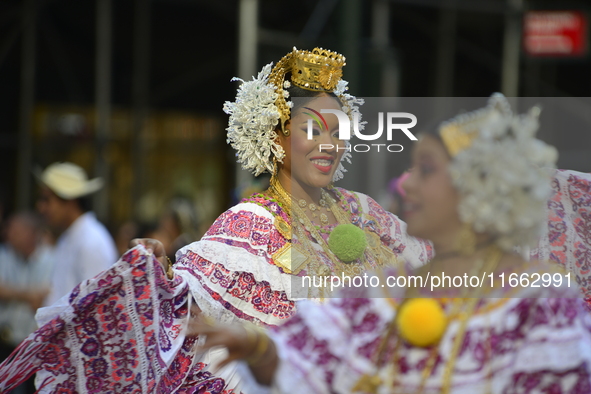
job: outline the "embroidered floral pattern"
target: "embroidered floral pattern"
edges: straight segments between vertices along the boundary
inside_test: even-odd
[[[20,379],[14,379],[15,373],[24,377],[39,370],[47,385],[44,390],[53,393],[78,393],[77,387],[85,387],[85,392],[94,393],[117,392],[157,392],[156,387],[163,384],[170,388],[167,382],[180,384],[190,372],[194,354],[190,351],[195,339],[186,338],[179,340],[178,335],[185,323],[187,314],[186,306],[187,286],[180,286],[178,281],[168,282],[158,262],[137,248],[127,252],[116,265],[91,280],[83,282],[70,294],[70,306],[30,336],[16,350],[14,363],[4,362],[0,367],[0,380],[5,384],[0,391],[9,390]],[[166,359],[173,360],[167,368]]]
[[[586,316],[580,299],[573,298],[573,289],[566,289],[567,294],[550,290],[533,298],[513,299],[491,309],[488,305],[498,300],[482,300],[476,312],[477,318],[469,322],[453,372],[452,391],[465,394],[479,392],[490,380],[489,373],[493,373],[494,393],[534,393],[581,394],[589,392],[591,381],[591,356],[584,350],[591,342],[591,327],[585,321]],[[364,373],[375,374],[374,361],[385,332],[391,321],[393,311],[385,300],[365,299],[334,299],[327,305],[302,305],[298,314],[286,324],[273,330],[273,337],[285,357],[276,380],[283,392],[289,392],[288,388],[298,382],[305,382],[299,389],[308,392],[348,392]],[[422,380],[422,375],[433,350],[414,347],[405,343],[397,345],[394,334],[382,359],[389,363],[397,361],[397,387],[402,392],[417,392]],[[437,348],[432,375],[426,380],[424,393],[432,394],[441,392],[442,374],[446,367],[456,328],[450,327]],[[383,369],[386,376],[392,371]]]
[[[552,182],[552,194],[549,201],[547,210],[548,216],[547,234],[543,236],[537,249],[532,250],[532,257],[541,260],[552,260],[562,265],[573,274],[585,297],[591,300],[591,175],[572,171],[559,170],[555,172]]]

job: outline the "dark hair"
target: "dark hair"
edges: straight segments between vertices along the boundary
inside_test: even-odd
[[[289,99],[296,98],[303,98],[307,100],[298,100],[294,102],[293,106],[290,111],[290,117],[292,117],[294,112],[308,103],[314,99],[324,94],[334,98],[342,105],[340,99],[337,95],[332,92],[310,90],[299,87],[292,84],[289,88],[283,89],[289,93]],[[281,121],[279,121],[275,129],[276,133],[281,131],[282,127]],[[291,81],[291,72],[286,74],[285,79],[287,81]]]
[[[92,196],[88,195],[86,196],[80,197],[76,199],[79,206],[82,212],[87,212],[92,210]]]
[[[308,100],[297,100],[297,106],[294,102],[294,107],[290,109],[292,113],[315,98],[323,94],[327,94],[327,95],[336,99],[340,103],[339,97],[332,92],[319,91],[309,90],[296,86],[292,84],[289,88],[285,89],[289,94],[289,98],[308,98]],[[287,73],[285,79],[289,81],[291,80],[291,73]]]
[[[90,195],[84,196],[74,199],[71,200],[65,199],[61,197],[56,194],[57,198],[63,201],[75,201],[81,211],[84,213],[88,212],[92,210],[92,196]]]
[[[435,121],[430,123],[419,132],[419,135],[423,135],[431,137],[438,141],[444,149],[451,160],[452,157],[447,148],[440,134],[440,127],[443,121]]]

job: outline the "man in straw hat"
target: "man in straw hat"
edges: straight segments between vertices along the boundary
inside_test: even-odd
[[[100,272],[109,268],[117,259],[117,254],[114,242],[108,231],[96,218],[90,210],[90,195],[100,189],[103,185],[103,180],[99,178],[89,180],[84,170],[80,167],[72,163],[52,163],[43,171],[36,174],[41,186],[40,196],[36,207],[44,217],[53,232],[59,235],[55,249],[55,266],[50,293],[46,300],[46,305],[51,305],[68,293],[83,280],[91,278]]]

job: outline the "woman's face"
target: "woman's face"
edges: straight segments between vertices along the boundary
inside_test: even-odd
[[[294,181],[304,188],[309,187],[319,188],[325,187],[330,183],[344,153],[345,141],[338,140],[338,120],[334,114],[321,114],[327,125],[320,121],[320,126],[310,114],[319,113],[321,109],[334,109],[341,110],[339,103],[334,97],[324,94],[313,99],[293,112],[291,120],[285,125],[291,132],[290,136],[286,137],[279,131],[280,143],[286,153],[281,169]],[[308,119],[312,119],[313,134],[312,139],[308,139]]]
[[[458,232],[462,225],[457,212],[457,208],[460,198],[452,183],[448,170],[450,159],[441,142],[435,137],[427,135],[420,138],[412,154],[412,169],[410,175],[402,185],[407,194],[405,200],[405,219],[408,225],[407,231],[410,235],[436,242],[439,239],[448,237]]]

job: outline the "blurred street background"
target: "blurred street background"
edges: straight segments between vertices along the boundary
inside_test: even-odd
[[[233,100],[238,83],[229,82],[233,75],[249,79],[265,64],[279,59],[294,47],[310,49],[316,46],[338,51],[348,57],[343,76],[350,82],[350,92],[361,97],[486,97],[497,90],[510,97],[574,97],[591,97],[591,61],[589,55],[589,17],[591,5],[588,1],[477,0],[127,0],[1,0],[0,7],[0,183],[4,216],[15,210],[34,209],[38,190],[32,171],[58,161],[71,161],[83,167],[91,177],[104,177],[107,186],[94,197],[94,210],[116,239],[119,233],[124,250],[126,238],[162,232],[170,210],[180,199],[189,203],[194,237],[198,237],[220,213],[244,195],[263,187],[264,182],[253,179],[237,169],[232,149],[225,142],[226,115],[221,111],[224,101]],[[587,130],[559,130],[547,140],[560,148],[563,166],[582,171],[591,171],[591,133]],[[405,169],[401,158],[386,176],[395,177]]]

